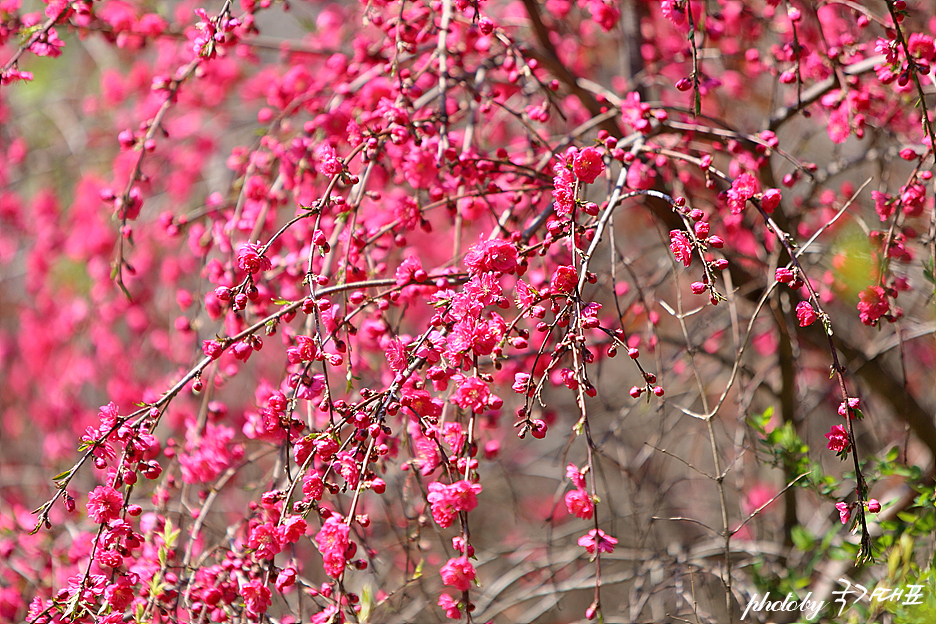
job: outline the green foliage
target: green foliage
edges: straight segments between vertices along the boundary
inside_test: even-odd
[[[783,468],[788,475],[796,476],[806,474],[807,476],[797,482],[796,486],[812,489],[822,496],[830,499],[839,483],[833,476],[824,474],[819,463],[809,459],[809,447],[799,436],[792,423],[785,423],[768,431],[766,430],[775,411],[769,406],[763,413],[750,416],[747,423],[761,436],[761,448],[769,456],[771,465]]]

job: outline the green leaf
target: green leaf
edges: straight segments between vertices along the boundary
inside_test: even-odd
[[[889,450],[885,456],[884,461],[888,463],[895,462],[899,456],[899,449],[896,445]]]
[[[165,586],[161,579],[161,574],[157,573],[155,577],[150,581],[149,592],[149,596],[157,596],[161,594]]]
[[[881,529],[888,532],[898,530],[900,526],[899,522],[895,520],[887,520],[879,522]]]
[[[19,33],[21,37],[21,44],[26,44],[32,36],[42,28],[42,24],[37,24],[32,26],[21,29]]]
[[[180,529],[174,529],[172,523],[171,518],[167,518],[164,530],[162,536],[167,548],[170,549],[174,548],[178,537],[180,533]]]
[[[754,414],[748,418],[748,422],[751,427],[755,429],[758,433],[765,434],[766,427],[774,413],[774,408],[770,406],[761,414]]]
[[[926,280],[936,285],[936,258],[931,258],[928,266],[924,265],[924,269],[923,274]]]
[[[373,592],[369,584],[363,587],[360,594],[360,602],[361,608],[358,614],[358,619],[362,624],[366,624],[368,621],[375,604]]]
[[[815,548],[815,539],[806,528],[801,525],[794,525],[791,530],[791,536],[793,543],[800,552],[809,552]]]

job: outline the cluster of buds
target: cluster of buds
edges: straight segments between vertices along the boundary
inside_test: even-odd
[[[657,379],[655,374],[648,372],[642,372],[645,383],[644,387],[634,386],[629,391],[630,396],[635,399],[640,398],[645,392],[652,393],[656,396],[661,398],[664,394],[664,390],[661,386],[656,385]],[[634,359],[639,356],[639,352],[636,356],[631,352],[638,351],[635,349],[629,349],[629,356]]]
[[[792,290],[797,290],[803,287],[805,283],[797,267],[787,268],[776,268],[775,277],[776,281],[788,285]]]

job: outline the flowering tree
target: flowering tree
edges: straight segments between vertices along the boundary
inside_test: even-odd
[[[933,179],[935,19],[922,1],[638,0],[375,0],[341,3],[0,0],[0,368],[1,372],[0,620],[36,623],[71,622],[501,622],[778,620],[749,601],[773,593],[830,602],[836,581],[936,589],[931,572],[936,432]],[[925,622],[921,608],[879,595],[847,605],[861,616]]]

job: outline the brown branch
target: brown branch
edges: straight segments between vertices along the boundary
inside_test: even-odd
[[[549,30],[542,20],[536,0],[522,0],[530,18],[530,22],[542,51],[530,50],[529,55],[535,58],[568,87],[592,116],[600,116],[602,106],[594,96],[579,85],[577,76],[560,61],[558,54],[549,37]],[[622,131],[612,119],[602,121],[601,127],[607,131],[613,136],[622,136]]]
[[[813,85],[802,93],[797,104],[793,106],[779,108],[769,116],[768,129],[775,131],[798,112],[817,101],[824,95],[840,85],[837,75],[833,75],[826,79]],[[856,76],[873,71],[875,66],[885,61],[885,56],[877,55],[844,67],[842,71],[847,76]]]

